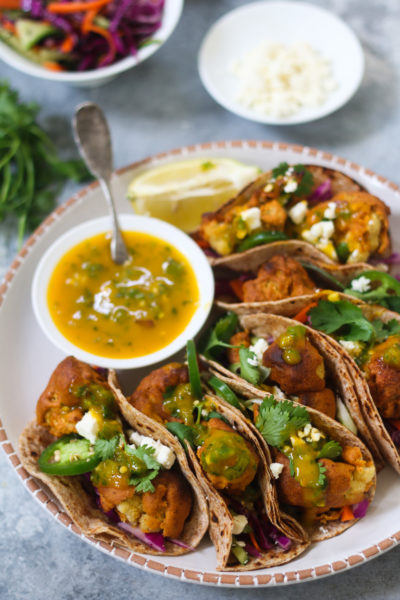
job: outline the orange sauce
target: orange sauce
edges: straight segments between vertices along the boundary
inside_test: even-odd
[[[199,300],[199,289],[193,269],[185,257],[175,248],[164,241],[145,233],[127,231],[123,234],[131,259],[123,265],[117,265],[112,261],[110,251],[110,234],[99,234],[78,244],[66,253],[56,266],[50,280],[47,293],[48,306],[54,323],[63,335],[74,344],[84,350],[102,357],[115,358],[133,358],[156,352],[170,343],[184,330],[197,308]]]

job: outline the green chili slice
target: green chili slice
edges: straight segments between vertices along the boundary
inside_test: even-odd
[[[203,395],[201,382],[199,369],[197,360],[197,356],[195,344],[193,340],[188,340],[186,348],[187,350],[187,357],[189,376],[189,380],[192,394],[196,399],[200,400]]]
[[[92,471],[101,461],[101,456],[95,453],[93,445],[86,439],[81,438],[74,434],[70,434],[62,437],[51,444],[43,451],[38,460],[38,465],[40,470],[45,473],[56,475],[65,476],[79,475]]]
[[[262,232],[257,232],[246,237],[238,246],[236,250],[238,252],[242,252],[251,248],[261,245],[271,243],[277,241],[287,240],[288,236],[284,233],[280,231],[260,231]]]
[[[242,407],[238,398],[234,391],[224,382],[215,376],[212,376],[208,382],[218,396],[236,408],[242,411]]]

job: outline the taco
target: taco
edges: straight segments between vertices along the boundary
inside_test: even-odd
[[[208,528],[207,504],[204,493],[190,469],[184,452],[173,436],[142,414],[132,411],[128,420],[123,420],[113,391],[103,373],[69,356],[57,366],[37,404],[36,420],[28,425],[20,436],[20,457],[25,469],[48,487],[81,531],[94,539],[117,544],[128,549],[149,554],[179,555],[195,549]]]
[[[378,198],[370,194],[349,177],[337,171],[313,165],[290,165],[282,162],[278,167],[262,175],[217,211],[203,215],[199,229],[194,235],[200,246],[212,256],[212,262],[218,264],[218,257],[241,252],[262,244],[296,238],[303,247],[312,246],[334,262],[349,263],[368,261],[370,257],[383,257],[389,255],[391,246],[388,229],[389,208]]]
[[[216,548],[217,560],[217,569],[237,571],[264,568],[288,562],[304,551],[309,544],[307,533],[292,517],[281,512],[277,505],[275,489],[268,466],[270,459],[267,445],[242,415],[218,397],[203,391],[197,367],[197,358],[191,351],[188,366],[178,363],[171,363],[153,371],[143,379],[125,404],[123,410],[128,412],[133,407],[165,427],[180,439],[189,454],[194,471],[208,498],[210,519],[210,536]]]
[[[255,397],[262,398],[268,393],[273,395],[278,399],[290,399],[321,412],[330,418],[338,421],[363,440],[373,455],[378,469],[383,466],[382,454],[371,432],[359,402],[359,396],[342,356],[343,352],[334,347],[325,337],[300,323],[281,316],[266,314],[251,314],[238,317],[235,313],[229,312],[219,319],[211,329],[203,341],[201,349],[204,359],[211,368],[229,381],[234,380]]]
[[[316,298],[314,302],[301,308],[300,318],[306,319],[309,326],[321,332],[337,352],[341,352],[356,389],[360,408],[383,455],[399,474],[400,471],[400,314],[378,306],[363,304],[358,304],[353,300],[344,300],[332,295],[325,299]]]
[[[370,303],[378,303],[393,310],[400,309],[400,282],[392,276],[365,263],[341,265],[322,262],[315,254],[315,248],[300,246],[297,241],[286,241],[262,246],[221,259],[214,268],[216,283],[216,297],[217,305],[226,310],[234,310],[238,315],[259,312],[268,312],[291,316],[298,306],[304,306],[304,302],[310,302],[316,293],[323,293],[327,291],[339,291],[342,299],[351,296]]]

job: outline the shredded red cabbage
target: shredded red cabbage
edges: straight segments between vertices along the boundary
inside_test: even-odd
[[[165,540],[164,536],[160,533],[145,533],[138,528],[139,527],[134,527],[129,524],[125,522],[119,522],[118,527],[133,535],[153,549],[162,552],[166,552],[165,544]]]
[[[328,200],[333,196],[332,189],[331,181],[328,179],[318,186],[312,193],[308,198],[308,202],[311,207],[322,202]]]
[[[92,21],[87,26],[86,11],[79,11],[69,14],[59,14],[48,11],[48,0],[21,0],[21,12],[7,13],[4,18],[13,22],[22,17],[53,24],[58,31],[46,37],[34,47],[34,51],[50,47],[61,55],[55,59],[61,70],[74,71],[85,71],[100,68],[114,63],[128,56],[136,55],[141,46],[150,39],[161,26],[165,0],[111,0],[108,4],[101,8]],[[69,38],[72,43],[71,49],[63,50],[63,42]],[[75,0],[63,0],[67,4]],[[3,18],[4,17],[0,17],[0,27]]]
[[[191,551],[193,551],[196,549],[186,543],[178,539],[166,538],[169,541],[174,544],[178,546],[182,547]]]
[[[244,547],[244,549],[249,555],[257,558],[261,557],[261,555],[252,544],[248,543],[246,543]]]
[[[400,450],[400,430],[399,430],[390,423],[390,421],[385,420],[384,423],[387,430],[390,435],[392,440],[396,447]]]
[[[363,518],[366,514],[369,504],[369,500],[365,499],[359,503],[352,506],[352,511],[355,518]]]

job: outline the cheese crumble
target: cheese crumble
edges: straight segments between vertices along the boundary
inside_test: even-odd
[[[265,40],[255,47],[244,56],[231,65],[231,70],[238,78],[240,85],[237,101],[248,108],[252,109],[259,113],[276,117],[287,117],[296,113],[304,107],[317,107],[325,102],[329,93],[336,89],[337,84],[333,78],[331,63],[323,57],[307,43],[299,42],[289,45]]]

